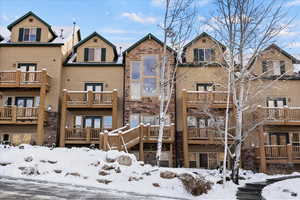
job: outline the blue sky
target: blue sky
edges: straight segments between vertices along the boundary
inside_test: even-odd
[[[5,27],[13,21],[27,12],[32,11],[51,25],[56,26],[71,26],[74,19],[80,27],[83,38],[95,31],[99,33],[118,46],[127,47],[132,44],[145,35],[150,32],[159,37],[162,33],[158,26],[161,22],[163,11],[162,0],[0,0],[0,30]],[[288,30],[282,33],[279,38],[280,46],[284,48],[289,52],[296,53],[300,53],[300,17],[297,17],[297,12],[300,8],[300,0],[286,0],[285,5],[291,16],[296,16],[293,25],[290,26]],[[199,20],[204,19],[208,17],[210,12],[213,11],[213,0],[198,0],[199,12]],[[204,26],[199,26],[197,32],[208,31]]]

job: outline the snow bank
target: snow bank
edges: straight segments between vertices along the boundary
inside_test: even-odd
[[[262,196],[267,200],[282,199],[289,200],[287,199],[296,200],[300,200],[300,178],[295,178],[297,179],[290,179],[278,182],[275,183],[268,186],[263,189]]]
[[[107,152],[96,149],[82,148],[54,148],[26,145],[21,145],[17,147],[11,147],[5,148],[0,144],[0,176],[6,176],[44,180],[55,182],[68,183],[86,186],[90,186],[128,192],[174,197],[190,199],[214,199],[231,200],[235,198],[237,187],[242,186],[247,182],[251,182],[262,181],[271,177],[264,174],[255,174],[250,171],[245,171],[241,170],[241,174],[245,180],[241,180],[241,185],[237,186],[231,182],[227,183],[226,188],[219,184],[215,184],[221,179],[221,174],[216,170],[193,169],[177,168],[159,168],[137,161],[134,155],[116,151],[109,151]],[[177,173],[189,173],[196,177],[196,173],[206,178],[205,179],[214,183],[211,190],[206,194],[196,197],[186,192],[181,182],[178,178],[164,179],[160,177],[160,172],[168,170]],[[119,164],[117,160],[121,156],[129,157],[132,165],[128,166]]]

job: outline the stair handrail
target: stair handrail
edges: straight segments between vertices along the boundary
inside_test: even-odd
[[[128,153],[128,150],[123,137],[122,131],[119,131],[119,134],[121,138],[124,148],[126,153]]]
[[[129,124],[126,124],[126,125],[117,129],[115,129],[109,132],[108,135],[114,135],[115,133],[119,133],[119,131],[123,131],[125,129],[129,127]]]

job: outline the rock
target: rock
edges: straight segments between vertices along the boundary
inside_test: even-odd
[[[95,180],[99,183],[108,184],[112,182],[111,180],[103,179],[97,179]]]
[[[80,177],[80,174],[77,172],[73,172],[71,173],[66,173],[65,177],[66,176],[71,175],[71,176]]]
[[[25,148],[22,144],[21,146],[20,144],[19,149],[24,149]]]
[[[297,197],[297,193],[293,192],[291,192],[291,196],[296,197]]]
[[[11,164],[13,163],[7,162],[0,162],[0,166],[6,166]]]
[[[287,189],[283,189],[282,192],[288,193],[291,192]]]
[[[106,176],[111,174],[105,171],[99,171],[99,173],[98,174],[102,176]]]
[[[160,173],[160,177],[166,179],[172,179],[176,177],[178,175],[176,173],[169,171],[163,171],[161,172]]]
[[[215,183],[219,184],[223,184],[223,179],[220,180]],[[226,177],[226,181],[230,181],[232,179],[230,177]]]
[[[143,179],[143,177],[130,176],[128,180],[129,181],[138,181]]]
[[[40,162],[44,163],[48,162],[45,160],[40,160]]]
[[[22,171],[22,173],[20,174],[25,175],[40,175],[40,172],[34,167],[25,167]]]
[[[98,166],[102,164],[100,163],[102,162],[98,161],[94,163],[89,164],[92,166],[98,167]]]
[[[23,159],[27,162],[31,162],[33,159],[33,157],[31,156],[29,156]]]
[[[111,165],[107,165],[105,164],[102,168],[102,170],[110,170],[115,169],[115,167]]]
[[[130,156],[126,155],[122,155],[118,157],[117,161],[120,165],[131,166],[132,164],[132,158]]]
[[[116,167],[118,168],[115,168],[115,172],[117,173],[121,173],[120,167]]]
[[[203,177],[194,175],[187,173],[183,173],[176,176],[180,179],[186,190],[187,191],[193,195],[196,196],[198,196],[204,193],[206,193],[211,189],[212,183],[204,179],[206,178]]]
[[[62,170],[56,169],[55,168],[54,172],[59,174],[60,172],[61,174]]]
[[[239,180],[246,180],[246,178],[242,176],[239,176]]]
[[[143,161],[139,161],[139,165],[142,166],[146,165],[145,164]]]
[[[106,161],[109,163],[112,163],[116,161],[117,160],[112,158],[106,157]]]
[[[151,184],[155,187],[159,187],[161,186],[157,183],[153,183]]]
[[[26,167],[18,167],[19,170],[23,171],[25,168]]]
[[[52,164],[56,164],[57,162],[58,161],[54,161],[48,160],[48,163]]]
[[[142,175],[151,176],[151,173],[149,172],[143,172]]]
[[[88,176],[84,176],[83,179],[88,179]]]

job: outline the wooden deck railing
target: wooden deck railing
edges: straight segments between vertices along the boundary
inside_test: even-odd
[[[103,129],[99,128],[65,128],[65,140],[68,141],[76,141],[89,142],[93,141],[97,143],[98,142],[99,142],[100,133],[103,132]]]
[[[292,107],[274,108],[264,107],[258,106],[260,113],[262,119],[267,121],[268,122],[300,122],[300,107]]]
[[[4,71],[0,72],[0,87],[41,87],[42,85],[49,86],[51,77],[48,75],[46,70],[38,71],[26,72],[22,72],[21,70],[18,70],[14,71]]]
[[[66,91],[66,105],[71,107],[74,106],[109,106],[113,105],[114,101],[118,100],[117,99],[117,91],[113,90],[115,91],[103,91],[99,92],[91,91]]]
[[[300,159],[300,144],[297,145],[299,146],[293,145],[292,147],[292,151],[293,159]]]
[[[9,123],[17,123],[21,121],[36,121],[38,118],[39,107],[25,107],[7,106],[2,106],[4,107],[0,107],[0,121],[2,124]]]
[[[143,135],[146,137],[152,138],[156,138],[157,139],[159,135],[159,125],[151,125],[148,132],[145,134],[149,134],[147,135]],[[174,136],[174,124],[170,124],[172,125],[167,125],[164,127],[164,131],[163,138],[173,138]]]
[[[221,132],[215,128],[205,128],[189,127],[188,130],[188,139],[192,139],[199,140],[197,139],[204,140],[219,140],[223,138],[224,138],[224,133]],[[229,131],[229,133],[232,137],[233,135],[232,131]],[[231,140],[234,138],[230,137],[227,139]]]
[[[226,91],[189,91],[183,90],[183,101],[188,104],[226,104],[227,100],[227,96],[228,92]],[[230,99],[230,103],[232,103],[232,99]]]
[[[300,160],[300,146],[296,145],[288,144],[286,145],[266,145],[264,146],[265,150],[265,156],[266,160],[288,160],[288,162],[293,162],[293,160]]]

